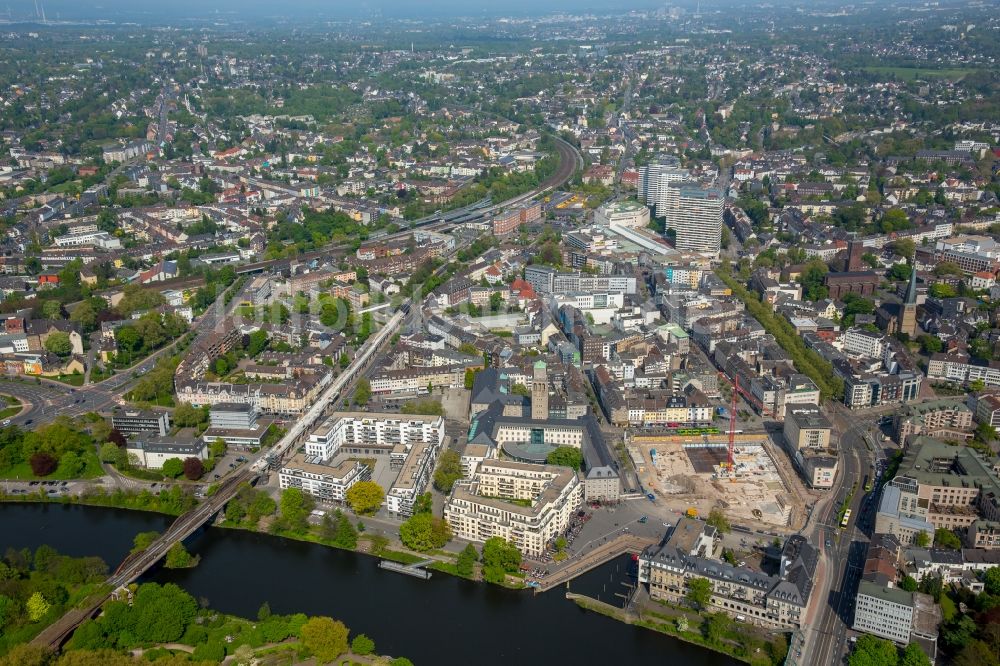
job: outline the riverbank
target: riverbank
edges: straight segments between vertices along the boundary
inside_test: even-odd
[[[171,582],[217,613],[253,619],[265,601],[274,614],[337,617],[354,631],[372,637],[380,653],[404,655],[417,664],[497,666],[552,663],[650,663],[664,660],[708,666],[734,666],[735,660],[657,632],[621,623],[577,607],[559,591],[531,595],[452,576],[435,575],[429,581],[384,571],[376,566],[378,560],[341,549],[239,529],[204,529],[186,544],[192,554],[201,556],[199,567],[173,570],[157,566],[139,580],[166,585]],[[6,545],[17,550],[48,544],[73,557],[98,556],[108,562],[119,563],[134,546],[134,536],[141,532],[168,529],[173,518],[159,513],[71,504],[21,502],[0,505],[0,527]],[[607,581],[630,565],[630,558],[624,557],[574,579],[573,591],[598,597]],[[563,640],[552,634],[552,626],[568,627],[577,637],[597,637],[601,640]],[[497,627],[511,627],[511,618],[517,618],[516,628],[497,641]],[[432,639],[448,626],[446,642]]]
[[[213,527],[272,536],[393,561],[406,565],[428,560],[435,560],[426,568],[466,580],[485,583],[480,573],[480,568],[477,564],[472,576],[464,576],[458,572],[455,563],[457,556],[446,551],[436,550],[424,553],[409,550],[379,534],[358,533],[354,548],[349,548],[315,534],[283,530],[271,531],[228,520],[212,523]],[[0,492],[0,502],[92,506],[144,512],[176,517],[188,510],[191,506],[180,496],[184,494],[178,488],[176,492],[167,491],[168,497],[148,492],[130,493],[119,489],[112,493],[54,496],[47,495],[44,490],[29,495],[11,495]],[[522,579],[509,576],[502,586],[511,589],[522,589],[526,587]]]
[[[584,595],[568,592],[565,597],[581,608],[609,617],[626,624],[640,627],[666,635],[754,666],[777,666],[784,663],[787,653],[787,640],[782,636],[769,642],[757,636],[755,632],[736,624],[721,612],[704,616],[686,609],[660,604],[656,602],[638,602],[627,610]]]

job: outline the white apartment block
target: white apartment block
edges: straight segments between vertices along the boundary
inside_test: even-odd
[[[931,379],[942,379],[958,382],[972,382],[980,379],[987,387],[1000,387],[1000,363],[994,361],[986,365],[978,365],[971,363],[969,357],[964,354],[941,354],[933,354],[927,365],[927,377]]]
[[[409,517],[413,512],[413,507],[417,497],[425,491],[433,473],[440,444],[434,441],[396,444],[391,454],[391,467],[399,470],[397,479],[387,491],[385,501],[388,511],[398,516]]]
[[[344,461],[335,466],[325,465],[317,458],[296,454],[279,472],[279,485],[282,490],[289,488],[298,488],[322,501],[333,502],[343,502],[347,491],[356,483],[369,477],[371,472],[366,465],[356,461]]]
[[[394,449],[398,445],[410,445],[418,443],[430,443],[437,447],[443,443],[445,438],[444,419],[438,416],[404,415],[387,415],[364,412],[338,412],[311,433],[305,447],[307,456],[314,456],[326,460],[333,458],[342,448],[361,449],[371,448]]]
[[[445,507],[445,517],[456,537],[481,543],[492,537],[500,537],[516,545],[525,556],[538,557],[543,553],[548,543],[565,532],[574,514],[583,501],[583,487],[576,473],[569,468],[491,460],[480,462],[473,480],[457,482]],[[531,502],[531,506],[522,506],[509,500],[526,500]]]
[[[703,189],[690,183],[670,183],[663,192],[662,201],[657,203],[656,210],[657,215],[665,217],[666,228],[675,230],[676,234],[676,250],[718,255],[721,245],[721,234],[724,199],[723,193],[716,189]]]
[[[879,333],[872,332],[859,328],[850,328],[845,333],[843,337],[843,342],[844,352],[850,355],[878,359],[882,358],[885,352],[886,345],[884,337]]]
[[[713,410],[711,406],[670,407],[666,406],[660,408],[648,409],[642,406],[630,406],[628,410],[629,424],[634,426],[651,425],[660,425],[672,423],[685,424],[698,424],[711,422],[713,417]]]

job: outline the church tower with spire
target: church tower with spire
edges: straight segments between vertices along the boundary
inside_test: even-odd
[[[907,334],[912,337],[916,335],[917,331],[917,324],[916,311],[917,305],[916,266],[912,268],[909,284],[906,290],[901,312],[899,331]]]

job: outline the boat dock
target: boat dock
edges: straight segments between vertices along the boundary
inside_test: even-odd
[[[436,560],[430,559],[409,565],[405,565],[398,562],[383,559],[378,563],[379,568],[404,574],[424,579],[429,579],[433,573],[423,567],[431,564]]]

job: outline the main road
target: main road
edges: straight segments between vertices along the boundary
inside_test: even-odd
[[[885,457],[878,439],[870,434],[878,421],[878,414],[852,412],[838,403],[828,403],[826,411],[840,437],[839,442],[841,468],[836,485],[825,500],[817,503],[803,532],[820,551],[820,572],[817,576],[803,633],[804,644],[792,646],[793,664],[839,664],[848,646],[847,634],[853,616],[853,604],[864,563],[869,539],[864,530],[872,525],[877,504],[878,489],[871,493],[865,493],[863,481],[866,475],[874,482],[873,463]],[[846,529],[841,527],[841,509],[846,503],[852,514]]]

